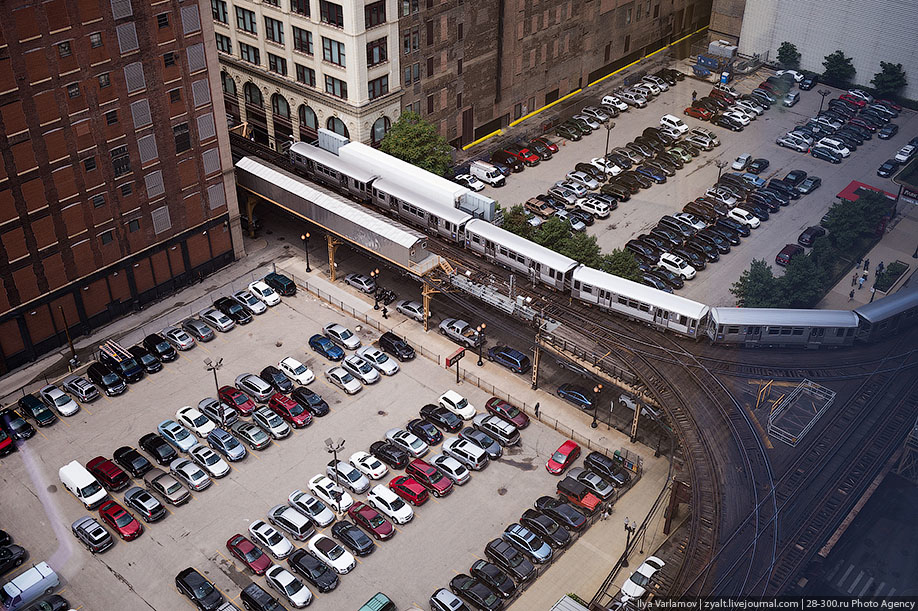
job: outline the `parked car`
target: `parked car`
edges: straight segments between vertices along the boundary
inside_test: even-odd
[[[176,588],[194,604],[200,611],[217,611],[225,601],[224,597],[214,585],[200,574],[196,569],[189,567],[176,574],[175,581]]]
[[[339,582],[336,572],[306,550],[302,549],[297,549],[287,560],[288,564],[294,571],[316,587],[320,593],[325,593],[333,590],[338,586]]]
[[[85,547],[93,554],[100,553],[111,547],[115,543],[110,534],[95,518],[88,516],[84,516],[79,518],[71,524],[71,531],[80,543]]]
[[[452,433],[461,429],[463,425],[463,419],[447,408],[441,405],[427,404],[420,409],[420,416],[432,423],[444,431]]]
[[[552,455],[546,465],[548,472],[554,475],[559,475],[571,465],[580,456],[580,446],[573,441],[569,440],[563,443]]]
[[[800,245],[808,247],[813,245],[814,241],[818,238],[823,236],[826,234],[826,230],[822,227],[818,225],[814,225],[809,227],[801,233],[798,238],[798,242]]]
[[[87,403],[95,401],[100,396],[96,387],[84,378],[80,376],[70,376],[63,381],[62,385],[63,389],[74,396],[82,402]],[[20,407],[22,407],[22,400],[20,400]],[[33,397],[33,395],[25,395]]]
[[[115,463],[134,478],[141,478],[147,472],[153,468],[153,465],[142,455],[135,449],[129,446],[122,446],[115,450],[113,457]]]
[[[393,356],[400,361],[407,361],[415,358],[415,351],[406,341],[391,331],[388,331],[380,336],[378,343],[381,349],[388,354]]]
[[[177,506],[186,503],[191,497],[190,493],[185,486],[169,473],[157,468],[153,468],[145,474],[143,480],[148,491],[155,493],[164,499],[166,502]]]
[[[341,347],[335,345],[327,336],[316,334],[311,337],[308,341],[310,348],[326,358],[333,361],[341,361],[344,357],[344,352]]]
[[[280,295],[264,281],[256,281],[248,284],[248,290],[257,298],[268,306],[272,307],[280,303]]]
[[[899,169],[900,165],[895,159],[889,159],[880,166],[877,171],[877,175],[881,177],[889,177],[893,174]]]
[[[266,284],[279,294],[283,296],[293,296],[296,292],[296,285],[290,278],[282,274],[271,272],[264,279],[264,283]]]
[[[794,257],[804,253],[804,249],[800,246],[796,244],[787,244],[778,254],[775,260],[778,265],[785,266],[789,264],[790,260]]]
[[[656,573],[666,565],[661,559],[654,556],[650,556],[634,571],[624,583],[621,588],[621,596],[624,601],[640,600],[646,596],[649,584]]]
[[[797,191],[802,194],[808,194],[815,190],[821,186],[821,178],[811,175],[809,175],[797,185]]]
[[[69,395],[54,385],[48,385],[41,388],[38,392],[40,398],[44,401],[47,406],[56,410],[60,416],[68,417],[73,415],[79,411],[80,407]]]
[[[99,514],[102,521],[115,531],[115,532],[123,541],[131,541],[137,538],[143,534],[144,528],[141,523],[118,503],[115,501],[110,500],[103,503],[99,508]]]
[[[344,349],[355,350],[361,346],[360,339],[349,329],[337,323],[328,324],[324,329],[324,333],[330,340]]]
[[[267,304],[263,301],[247,290],[235,292],[232,297],[252,314],[257,315],[263,314],[267,309]]]

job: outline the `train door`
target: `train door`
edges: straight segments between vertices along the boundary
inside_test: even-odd
[[[484,242],[485,250],[485,255],[492,260],[496,259],[495,258],[495,244],[491,241],[485,238]]]
[[[656,308],[654,312],[654,324],[659,327],[668,328],[670,320],[670,314],[668,311],[658,308]]]
[[[439,233],[438,227],[438,223],[439,219],[434,214],[426,213],[428,227],[429,231],[435,234]]]
[[[535,284],[540,281],[541,275],[541,264],[535,261],[530,260],[529,275],[531,283]]]

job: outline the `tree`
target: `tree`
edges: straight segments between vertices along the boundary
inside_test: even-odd
[[[829,233],[829,239],[834,246],[842,251],[853,246],[861,235],[874,233],[883,217],[889,213],[891,203],[883,194],[871,191],[861,191],[856,201],[841,201],[836,203],[830,208],[825,225]]]
[[[825,58],[823,64],[825,71],[823,75],[826,80],[840,84],[847,84],[852,80],[856,72],[851,59],[847,57],[840,49],[824,57]]]
[[[906,74],[901,64],[894,64],[880,61],[881,71],[875,74],[871,82],[878,97],[883,97],[895,94],[907,86]]]
[[[534,241],[538,244],[556,252],[560,252],[560,250],[569,238],[570,234],[570,229],[568,223],[555,216],[544,222],[535,233],[534,237]]]
[[[781,306],[780,286],[771,269],[764,259],[753,259],[749,269],[743,272],[739,280],[732,284],[730,292],[736,297],[738,307],[757,307],[772,308]]]
[[[528,240],[532,240],[534,229],[529,223],[524,209],[522,205],[518,204],[504,213],[502,228]]]
[[[630,251],[618,249],[614,249],[611,253],[603,255],[600,260],[599,269],[605,272],[630,280],[641,283],[643,279],[640,267]]]
[[[779,281],[780,293],[783,298],[782,307],[791,308],[810,308],[820,299],[823,293],[823,284],[825,277],[820,271],[816,264],[810,256],[798,256],[792,258],[788,264],[784,275]]]
[[[798,51],[796,45],[786,41],[779,46],[777,56],[780,63],[785,69],[798,68],[799,66],[801,55]]]
[[[558,251],[561,254],[571,258],[587,266],[595,268],[599,267],[601,256],[601,252],[595,236],[591,236],[584,232],[576,232],[573,236],[564,241]]]
[[[451,165],[451,148],[445,139],[439,134],[434,126],[420,117],[416,112],[404,112],[393,125],[380,144],[380,150],[421,168],[429,171],[440,176],[447,176]]]

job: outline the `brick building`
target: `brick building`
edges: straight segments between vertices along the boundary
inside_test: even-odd
[[[232,168],[209,3],[126,0],[8,0],[0,24],[0,284],[0,375],[66,342],[65,327],[76,336],[174,290],[243,254]]]

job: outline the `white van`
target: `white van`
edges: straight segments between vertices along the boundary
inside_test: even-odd
[[[78,462],[74,460],[59,469],[59,478],[63,485],[90,510],[97,508],[108,496],[107,492],[95,478]]]
[[[847,158],[850,154],[850,150],[840,141],[829,138],[823,138],[815,145],[829,149],[842,157]]]
[[[733,208],[728,212],[727,216],[752,228],[759,228],[761,220],[746,210],[741,208]]]
[[[681,134],[688,132],[689,128],[680,118],[670,114],[666,114],[661,117],[660,122],[661,126],[675,129]]]
[[[16,611],[23,608],[44,594],[49,594],[59,587],[60,583],[57,575],[51,567],[45,562],[40,562],[3,585],[0,591],[0,608],[4,611]]]
[[[492,186],[499,187],[505,185],[505,176],[493,165],[483,161],[477,160],[470,163],[470,174],[482,181]]]

